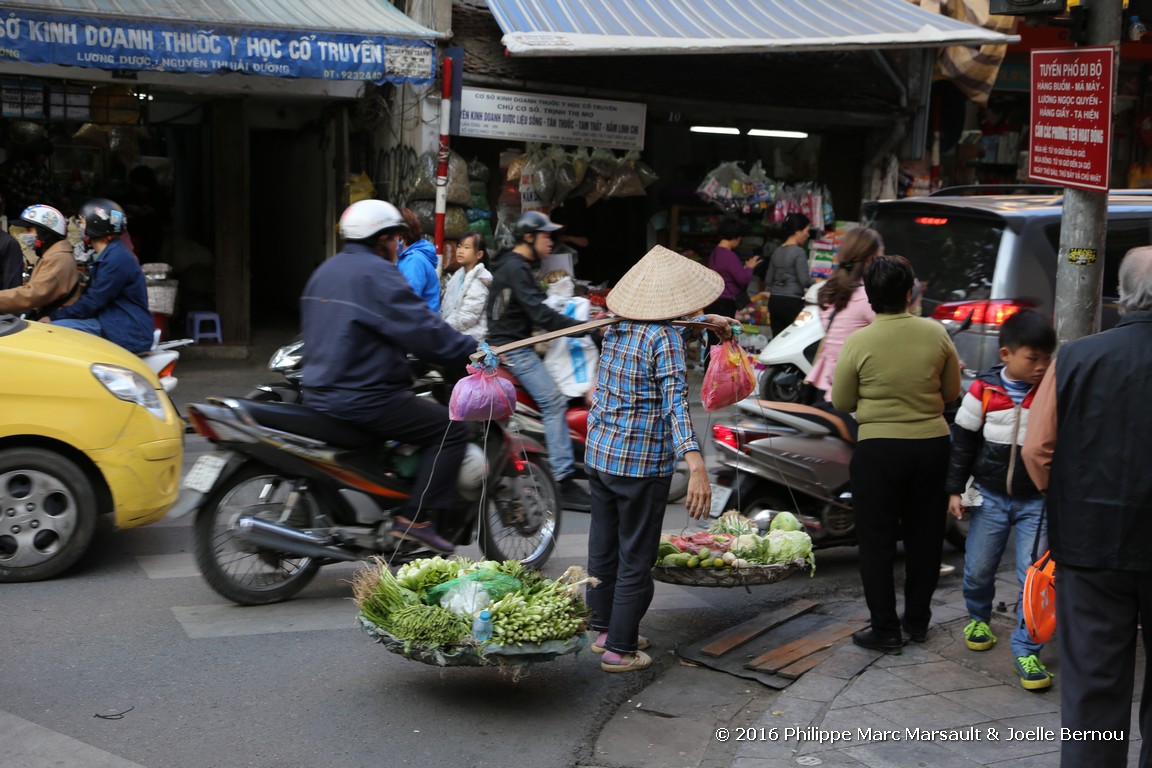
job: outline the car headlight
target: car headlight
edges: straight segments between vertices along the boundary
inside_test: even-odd
[[[113,395],[117,398],[143,407],[160,420],[164,420],[166,416],[165,409],[154,387],[145,377],[134,371],[114,365],[96,363],[91,366],[91,370],[96,379]]]

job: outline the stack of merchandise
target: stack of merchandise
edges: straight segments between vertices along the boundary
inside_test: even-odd
[[[580,147],[571,152],[556,144],[546,148],[531,142],[525,152],[509,159],[498,205],[498,220],[507,227],[522,211],[550,211],[572,197],[582,196],[588,206],[602,199],[645,195],[645,189],[658,178],[651,168],[640,160],[639,152],[631,151],[618,158],[610,149]]]
[[[763,210],[765,224],[778,224],[790,213],[804,213],[811,221],[814,229],[823,229],[835,220],[830,194],[826,188],[813,182],[790,184],[768,178],[758,160],[749,172],[743,171],[737,162],[724,162],[708,173],[697,189],[697,194],[701,199],[718,207],[727,213],[739,213],[748,214]]]
[[[447,182],[447,204],[445,222],[445,238],[452,240],[462,237],[469,229],[467,211],[472,202],[472,193],[469,180],[469,164],[457,153],[450,151]],[[438,159],[436,152],[426,152],[419,158],[414,182],[407,195],[408,206],[417,216],[425,233],[431,235],[435,230],[435,202]]]

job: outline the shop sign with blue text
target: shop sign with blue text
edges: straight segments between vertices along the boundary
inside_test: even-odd
[[[20,11],[10,11],[0,22],[0,61],[52,64],[107,69],[206,74],[229,72],[278,77],[427,84],[435,77],[436,47],[431,41],[335,33],[214,26],[140,20],[103,20],[73,15]]]

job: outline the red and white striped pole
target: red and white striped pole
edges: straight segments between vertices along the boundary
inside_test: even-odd
[[[451,102],[453,61],[451,57],[444,57],[442,65],[442,82],[440,112],[440,135],[436,184],[434,244],[438,259],[437,272],[441,273],[445,266],[445,222],[450,151],[449,144],[449,134],[451,122]]]

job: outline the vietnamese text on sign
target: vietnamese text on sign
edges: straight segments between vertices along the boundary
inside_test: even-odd
[[[646,108],[644,104],[588,99],[576,99],[549,95],[471,88],[463,88],[461,97],[459,134],[465,136],[586,145],[615,149],[643,149]]]
[[[176,22],[159,24],[146,21],[94,21],[82,17],[22,11],[0,21],[0,60],[118,69],[204,74],[226,72],[299,78],[430,83],[435,76],[435,46],[428,41],[322,32],[299,33],[286,30],[215,27],[207,29]]]
[[[1106,192],[1109,185],[1114,54],[1112,48],[1079,48],[1081,49],[1032,51],[1031,139],[1029,153],[1029,178],[1037,180]]]

